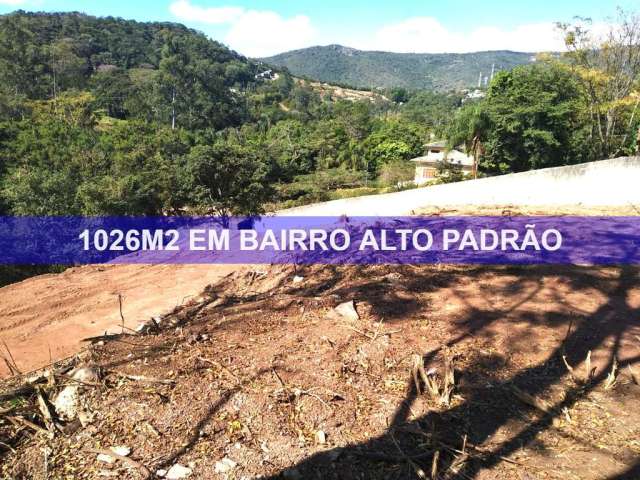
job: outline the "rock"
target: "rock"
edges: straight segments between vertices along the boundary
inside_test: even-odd
[[[165,478],[169,480],[178,480],[183,479],[188,477],[192,474],[192,470],[179,464],[175,464],[165,473]]]
[[[356,310],[354,301],[352,300],[340,304],[333,309],[333,312],[339,316],[347,320],[356,321],[360,318]]]
[[[56,396],[53,402],[53,405],[57,414],[61,419],[70,421],[75,419],[78,415],[79,401],[79,385],[68,385]]]
[[[53,405],[58,416],[63,420],[72,421],[78,417],[80,408],[80,396],[79,394],[82,384],[95,384],[99,382],[100,378],[99,370],[95,367],[84,366],[76,368],[69,373],[68,377],[78,382],[74,384],[68,385],[60,391],[53,401]],[[81,421],[83,425],[90,422],[91,420],[83,417]]]
[[[110,450],[114,452],[116,454],[122,456],[127,456],[131,453],[131,449],[129,447],[125,446],[114,446],[116,447],[111,447]]]
[[[156,471],[156,476],[161,477],[161,478],[166,476],[167,472],[168,471],[164,469],[160,469]]]
[[[85,427],[89,425],[93,422],[95,417],[95,413],[84,410],[79,410],[77,416],[78,416],[78,420],[81,426]]]
[[[109,449],[114,452],[114,454],[126,457],[131,453],[131,448],[124,446],[116,446]],[[115,457],[105,454],[97,454],[97,460],[102,462],[111,464],[115,461]]]
[[[100,378],[99,372],[96,367],[90,367],[86,366],[84,367],[79,367],[73,370],[69,373],[70,378],[79,382],[90,384],[94,384],[99,382]]]
[[[101,453],[97,455],[97,460],[102,462],[111,464],[112,463],[115,461],[115,458],[111,456],[104,454]]]
[[[214,467],[216,473],[226,473],[234,469],[237,465],[238,464],[226,456],[225,458],[224,458],[220,461],[216,462],[215,467],[215,469]]]
[[[318,430],[315,435],[316,441],[318,444],[323,445],[326,443],[326,435],[324,431]]]
[[[300,283],[304,281],[304,277],[300,276],[294,276],[293,279],[293,283]]]

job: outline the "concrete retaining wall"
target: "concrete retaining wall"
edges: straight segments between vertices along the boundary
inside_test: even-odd
[[[394,193],[345,199],[309,205],[282,211],[280,215],[409,215],[416,209],[429,206],[470,205],[475,206],[498,205],[530,206],[551,205],[618,206],[640,205],[640,157],[624,157],[563,167],[558,167],[429,187]]]

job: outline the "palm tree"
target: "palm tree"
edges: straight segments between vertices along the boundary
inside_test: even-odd
[[[467,106],[458,111],[447,133],[449,148],[454,148],[458,145],[463,144],[465,148],[466,154],[473,154],[473,161],[472,174],[474,179],[477,178],[478,166],[480,157],[484,152],[484,143],[490,127],[490,121],[489,116],[480,103],[475,103]]]

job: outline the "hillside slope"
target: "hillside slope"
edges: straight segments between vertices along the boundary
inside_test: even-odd
[[[338,45],[312,47],[283,53],[263,60],[274,65],[288,68],[292,74],[311,78],[330,83],[344,84],[360,87],[378,87],[382,88],[397,87],[442,90],[458,89],[477,85],[480,72],[485,76],[489,75],[494,64],[496,70],[509,69],[532,61],[532,53],[504,51],[484,52],[457,54],[410,54],[373,51],[362,51]]]
[[[636,267],[387,265],[311,266],[274,265],[230,275],[161,320],[159,328],[144,335],[125,334],[96,341],[83,354],[32,377],[41,382],[21,384],[18,377],[0,384],[0,394],[10,395],[11,402],[0,402],[0,477],[14,479],[83,478],[225,480],[242,478],[371,480],[414,479],[417,471],[437,471],[428,478],[505,479],[637,479],[640,429],[639,391],[636,380],[639,360],[640,270]],[[357,315],[346,317],[336,307],[346,301]],[[613,384],[608,380],[614,359],[620,370]],[[108,447],[116,447],[126,455],[114,459]],[[24,393],[9,393],[20,384]],[[431,387],[421,380],[429,373]],[[594,373],[585,381],[584,370]]]

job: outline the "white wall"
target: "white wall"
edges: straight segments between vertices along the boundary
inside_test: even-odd
[[[449,184],[427,187],[401,192],[339,200],[300,207],[278,212],[282,215],[409,215],[416,209],[428,206],[451,205],[518,205],[525,206],[550,205],[620,206],[640,205],[640,157],[625,157],[564,167],[551,168]]]

